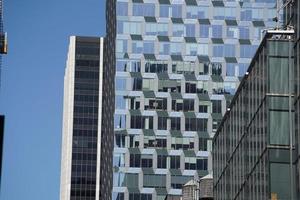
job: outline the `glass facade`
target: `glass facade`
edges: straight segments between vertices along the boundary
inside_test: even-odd
[[[116,82],[115,121],[114,176],[119,182],[113,186],[113,199],[124,200],[140,199],[142,195],[147,195],[151,199],[164,199],[167,194],[171,196],[182,195],[182,185],[192,179],[198,179],[206,175],[212,170],[210,154],[211,140],[234,93],[251,60],[261,39],[261,31],[266,28],[276,26],[272,20],[275,9],[275,0],[246,1],[240,2],[235,1],[181,0],[150,0],[146,1],[126,0],[117,0]],[[134,181],[130,182],[126,180],[127,175],[135,175]],[[158,181],[152,182],[154,176]]]
[[[295,68],[295,103],[294,101],[295,109],[295,133],[296,161],[296,173],[295,180],[297,188],[296,193],[299,194],[300,192],[300,164],[299,160],[300,154],[300,137],[299,133],[300,129],[300,103],[299,99],[300,95],[300,41],[300,14],[299,16],[300,10],[300,5],[299,1],[291,1],[285,8],[284,10],[285,24],[289,26],[295,30],[294,39],[294,55],[295,57],[294,62],[296,67]]]
[[[295,157],[290,155],[295,155],[295,134],[293,130],[295,115],[293,103],[294,101],[294,74],[293,43],[291,34],[287,32],[277,34],[267,33],[249,67],[247,75],[243,79],[231,104],[222,121],[213,141],[213,163],[214,185],[214,199],[239,199],[243,200],[262,199],[276,199],[280,200],[291,199],[298,199],[296,193],[295,180],[291,181],[291,177],[295,178]]]

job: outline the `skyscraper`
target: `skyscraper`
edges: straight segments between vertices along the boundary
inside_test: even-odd
[[[260,43],[262,32],[265,28],[276,26],[272,20],[276,15],[276,0],[244,1],[153,0],[146,1],[134,0],[117,0],[116,89],[115,134],[114,165],[114,189],[113,198],[119,200],[162,199],[166,196],[182,196],[182,186],[192,179],[198,180],[207,174],[212,168],[210,160],[211,138],[214,134],[231,99],[255,52],[257,47]]]
[[[115,55],[115,1],[109,0],[106,3],[106,17],[107,25],[105,38],[71,36],[70,41],[67,65],[65,73],[64,98],[64,111],[63,128],[62,151],[61,174],[61,187],[60,200],[111,200],[113,180],[112,166],[114,129],[113,125],[114,111],[114,99]]]

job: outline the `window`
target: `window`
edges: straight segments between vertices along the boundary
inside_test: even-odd
[[[186,43],[186,55],[196,56],[197,54],[198,49],[198,45],[193,43]]]
[[[208,162],[207,159],[203,158],[204,159],[197,159],[196,164],[196,169],[199,170],[207,170],[207,166]]]
[[[244,76],[248,68],[248,64],[246,63],[240,63],[238,67],[239,67],[239,75],[240,77]]]
[[[129,71],[132,72],[141,72],[141,63],[142,62],[138,61],[131,60],[130,63],[130,67]]]
[[[177,150],[194,150],[194,138],[189,138],[183,137],[185,138],[179,137],[172,137],[171,142],[172,140],[171,144],[171,148]]]
[[[157,35],[157,24],[155,23],[146,23],[145,28],[145,34],[148,35]]]
[[[195,102],[194,104],[194,99],[184,99],[183,102],[183,111],[186,112],[190,111],[194,111],[194,106]]]
[[[170,43],[168,42],[160,42],[159,45],[159,54],[164,55],[169,55],[170,53]]]
[[[141,167],[141,155],[139,154],[130,154],[130,167]]]
[[[206,105],[199,105],[199,113],[207,113],[208,111],[208,106]]]
[[[176,37],[180,37],[184,36],[184,28],[185,28],[183,24],[173,24],[173,36]]]
[[[196,170],[196,158],[192,157],[185,157],[185,169],[188,170]]]
[[[191,180],[194,180],[194,177],[192,176],[187,176],[179,175],[181,176],[176,175],[172,175],[171,178],[171,188],[178,189],[182,189],[183,184],[184,185]]]
[[[186,37],[195,37],[195,24],[186,24],[185,27],[185,33]]]
[[[177,100],[172,100],[172,111],[182,111],[183,109],[183,100],[181,99]]]
[[[129,135],[129,147],[132,148],[138,148],[139,147],[139,143],[140,137],[139,135]]]
[[[234,44],[225,44],[224,47],[225,51],[224,52],[224,56],[227,57],[235,57],[235,48],[236,48]]]
[[[160,73],[167,72],[168,68],[168,64],[163,62],[164,61],[158,62],[160,61],[146,61],[145,66],[145,72],[150,73]]]
[[[165,117],[158,117],[158,130],[167,130],[167,119],[169,118]]]
[[[199,151],[207,151],[207,143],[208,139],[206,138],[199,138]]]
[[[171,45],[171,54],[174,55],[181,55],[182,49],[182,43],[178,43],[172,42]]]
[[[222,25],[212,25],[212,37],[215,38],[222,38]]]
[[[114,153],[113,162],[113,166],[116,167],[125,167],[125,153]],[[120,145],[121,148],[124,146],[125,148],[125,144],[123,145]],[[122,136],[123,135],[117,134],[120,136]],[[123,137],[119,137],[121,138]]]
[[[242,21],[251,21],[252,19],[252,10],[250,9],[242,9],[241,14],[241,18],[240,16],[241,20]]]
[[[117,16],[128,16],[128,3],[126,2],[117,2]]]
[[[252,12],[252,20],[259,20],[257,21],[261,20],[264,20],[264,8],[256,8],[254,9],[253,7]]]
[[[224,20],[225,16],[225,8],[223,7],[215,7],[214,10],[214,14],[213,18],[217,20]]]
[[[162,174],[144,174],[143,182],[143,186],[145,187],[160,188],[165,188],[166,186],[166,175]]]
[[[173,4],[171,5],[172,11],[172,17],[175,18],[182,18],[182,5],[177,4]]]
[[[197,123],[196,130],[197,131],[207,131],[207,124],[208,120],[203,118],[197,118],[196,123]]]
[[[157,168],[162,168],[166,169],[167,165],[167,156],[165,155],[157,155]]]
[[[125,60],[117,60],[116,63],[116,70],[119,72],[125,72],[129,69],[126,68],[129,66],[129,61]]]
[[[141,163],[142,161],[141,167],[144,168],[152,168],[153,166],[153,164],[152,155],[142,155]]]
[[[141,91],[142,89],[142,84],[143,86],[142,82],[142,78],[133,77],[131,80],[131,89],[134,91]]]
[[[170,6],[168,5],[160,5],[160,17],[164,17],[169,18],[170,14]]]
[[[237,15],[236,8],[234,7],[225,7],[225,19],[234,20],[236,19],[236,13]],[[223,7],[222,9],[224,9]]]
[[[244,27],[240,26],[239,29],[239,35],[240,39],[249,39],[250,36],[249,31],[249,27]]]
[[[257,45],[240,45],[240,57],[243,58],[252,58],[257,48]]]
[[[153,16],[154,18],[155,14],[155,4],[149,3],[134,3],[133,6],[133,16]]]
[[[212,112],[215,113],[222,113],[222,101],[220,100],[212,100]]]
[[[130,121],[131,126],[130,127],[134,129],[153,129],[153,117],[151,116],[131,116],[131,123]]]
[[[115,105],[116,103],[115,108],[118,109],[125,109],[126,107],[126,100],[124,96],[120,95],[116,95],[116,98]]]
[[[185,130],[188,131],[196,131],[196,118],[185,118]]]
[[[185,87],[185,88],[186,91],[184,92],[189,93],[196,93],[196,83],[192,83],[186,82]]]
[[[141,41],[132,41],[132,53],[138,54],[143,53],[143,42]]]
[[[124,115],[116,114],[114,118],[114,128],[117,129],[125,129],[126,127],[126,115]]]
[[[143,52],[147,54],[154,54],[154,42],[148,41],[149,42],[144,42],[144,51]]]
[[[198,55],[208,55],[208,44],[197,44],[198,48]]]
[[[126,53],[128,49],[127,48],[127,40],[117,40],[116,43],[116,52],[119,53]]]
[[[145,110],[166,110],[167,108],[167,99],[146,99],[145,102]]]
[[[141,35],[142,31],[142,26],[141,22],[132,22],[122,21],[118,21],[117,24],[117,29],[119,34],[132,34]]]
[[[116,90],[122,91],[126,90],[126,78],[118,77],[116,77],[116,81],[115,86],[116,84]]]
[[[200,24],[200,30],[199,35],[200,33],[200,38],[208,38],[209,36],[209,27],[211,26],[207,25]]]
[[[224,55],[223,50],[224,49],[223,45],[214,45],[213,48],[213,56],[216,57],[223,57],[223,53]]]
[[[171,164],[170,162],[170,168],[173,169],[180,169],[180,156],[170,156],[170,160]]]
[[[239,30],[238,27],[227,27],[227,38],[234,38],[238,39],[239,35],[238,37]]]
[[[226,66],[226,76],[235,76],[235,72],[236,64],[234,63],[227,63]]]
[[[181,126],[181,118],[179,117],[172,117],[170,118],[171,120],[171,130],[180,130]]]
[[[186,18],[189,19],[204,19],[208,18],[208,12],[209,8],[208,7],[200,6],[202,7],[198,6],[187,6],[186,9]]]

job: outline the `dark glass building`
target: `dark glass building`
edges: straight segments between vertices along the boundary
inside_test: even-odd
[[[115,0],[106,0],[106,38],[71,36],[65,75],[64,96],[64,109],[61,170],[61,185],[60,200],[109,200],[112,198],[113,176],[113,169],[112,165],[113,161],[114,133],[114,102],[115,96],[114,89],[115,67],[115,39],[116,35]]]
[[[294,122],[295,116],[294,99],[295,101],[294,88],[294,71],[293,30],[269,30],[266,34],[251,63],[249,68],[238,89],[218,129],[213,141],[213,164],[214,186],[214,199],[221,200],[233,199],[250,200],[262,199],[283,200],[294,200],[299,199],[296,192],[296,160],[295,156],[297,143],[295,139]],[[298,64],[295,68],[299,68]]]
[[[114,106],[110,103],[114,101],[114,94],[112,93],[114,85],[114,72],[110,66],[104,52],[106,40],[104,38],[71,36],[70,40],[70,44],[65,77],[64,106],[63,136],[62,145],[62,157],[61,196],[61,200],[71,200],[82,199],[86,200],[111,199],[112,185],[113,120]]]
[[[296,150],[295,159],[296,174],[295,178],[296,186],[296,193],[300,195],[300,139],[300,2],[295,0],[288,0],[290,1],[286,1],[286,6],[284,10],[285,22],[287,28],[292,28],[295,30],[294,41],[294,55],[295,57],[294,62],[296,67],[294,72],[295,76],[295,99],[294,103],[295,109],[295,146]]]

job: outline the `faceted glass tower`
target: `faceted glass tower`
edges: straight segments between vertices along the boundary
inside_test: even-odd
[[[267,28],[276,26],[272,20],[276,15],[276,0],[219,1],[195,0],[117,0],[116,83],[115,125],[114,180],[113,198],[118,200],[163,199],[167,196],[178,196],[182,194],[182,186],[192,179],[198,180],[212,170],[210,154],[211,140],[226,109],[259,44],[262,37],[262,31]]]

